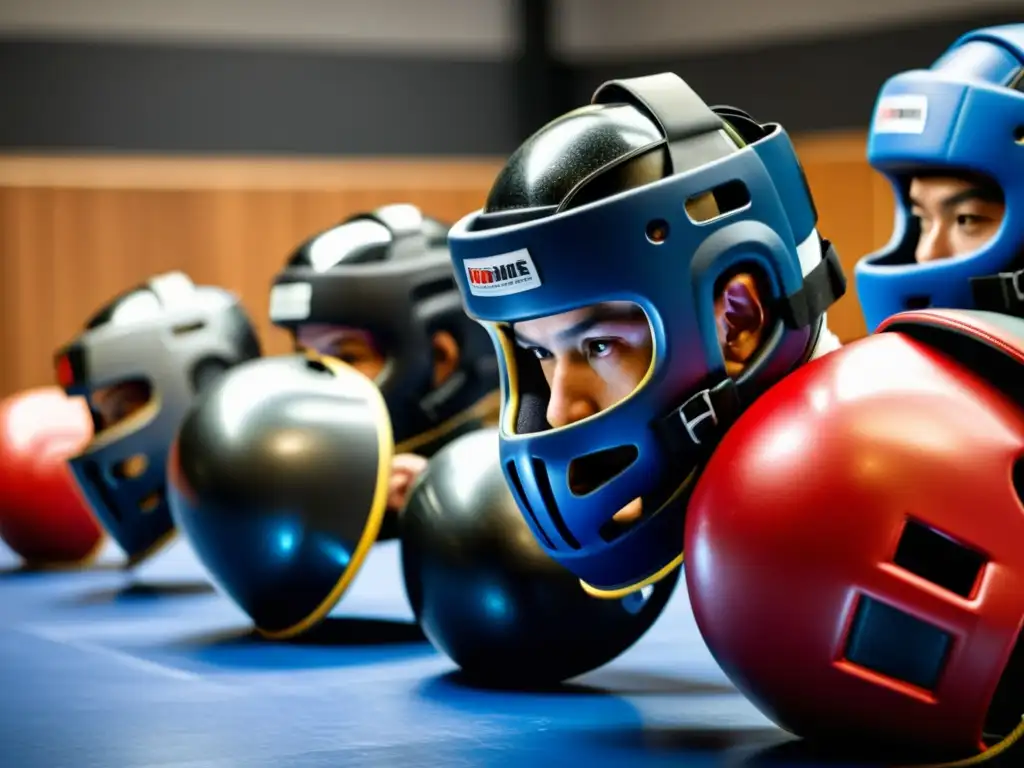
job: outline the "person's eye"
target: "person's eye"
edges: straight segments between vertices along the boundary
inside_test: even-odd
[[[595,339],[586,341],[586,348],[587,356],[591,358],[599,358],[606,357],[615,351],[615,344],[614,340],[606,339]]]
[[[527,352],[539,360],[547,360],[552,358],[550,351],[540,347],[526,347]]]
[[[962,213],[956,216],[957,225],[964,228],[970,228],[978,226],[985,222],[987,220],[985,217],[973,214]]]

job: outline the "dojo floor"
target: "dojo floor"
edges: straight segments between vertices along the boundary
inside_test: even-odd
[[[682,584],[658,623],[638,644],[614,662],[554,692],[519,694],[479,691],[461,684],[452,664],[419,637],[403,594],[396,542],[378,545],[355,584],[322,629],[305,643],[276,644],[254,638],[244,615],[209,587],[190,549],[181,540],[130,575],[120,569],[118,553],[109,547],[90,572],[24,573],[8,550],[0,550],[0,766],[17,768],[335,768],[339,766],[617,766],[704,766],[819,765],[734,691],[715,665],[697,633]]]

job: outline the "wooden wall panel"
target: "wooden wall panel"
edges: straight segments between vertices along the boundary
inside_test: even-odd
[[[391,202],[412,202],[440,219],[453,221],[482,204],[501,160],[352,162],[333,160],[0,157],[0,397],[27,387],[52,383],[51,352],[76,333],[87,316],[115,294],[153,274],[172,269],[183,269],[199,283],[218,284],[238,292],[258,327],[267,353],[286,351],[288,338],[266,321],[269,283],[291,249],[303,238],[352,214]],[[821,217],[821,232],[834,241],[849,273],[858,257],[886,241],[893,221],[888,187],[865,165],[863,136],[837,135],[797,140]],[[851,282],[850,293],[830,315],[830,324],[845,341],[863,335],[864,329]]]
[[[415,203],[428,213],[451,222],[481,204],[499,166],[497,161],[394,164],[220,161],[0,159],[0,396],[52,381],[51,355],[56,346],[74,336],[87,316],[112,296],[158,272],[181,268],[198,282],[225,286],[239,293],[257,325],[267,353],[281,353],[288,349],[287,336],[267,321],[269,283],[293,247],[305,237],[356,212],[398,201]]]

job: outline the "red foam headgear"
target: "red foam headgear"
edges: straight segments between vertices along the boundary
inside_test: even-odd
[[[81,398],[69,398],[60,387],[43,387],[18,393],[0,401],[0,537],[15,553],[34,566],[83,564],[98,552],[103,540],[102,530],[80,494],[66,460],[92,438],[93,424],[87,406]]]
[[[1020,735],[1024,704],[1024,643],[1019,643],[1024,600],[1024,321],[983,313],[924,311],[893,316],[872,335],[800,368],[757,401],[720,443],[692,497],[686,529],[686,577],[698,626],[721,667],[764,713],[795,734],[824,741],[883,742],[956,756],[983,753],[1002,738],[1001,748]]]

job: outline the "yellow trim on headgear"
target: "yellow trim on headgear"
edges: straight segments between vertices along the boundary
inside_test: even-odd
[[[415,453],[417,449],[434,442],[470,421],[494,419],[496,414],[500,411],[500,393],[497,389],[488,393],[470,407],[438,425],[428,430],[410,438],[396,445],[394,449],[395,454],[410,453]]]
[[[660,582],[683,564],[685,552],[681,552],[679,556],[650,576],[632,585],[608,590],[596,587],[581,580],[580,582],[584,590],[588,595],[600,599],[614,600],[623,598],[646,587]],[[685,479],[655,513],[656,514],[666,507],[673,503],[687,490],[697,477],[698,470],[694,468]]]
[[[725,118],[721,118],[723,123],[723,129],[736,144],[739,148],[743,148],[747,146],[746,142],[734,127]]]
[[[589,596],[604,600],[616,600],[624,598],[647,587],[659,582],[668,576],[684,563],[684,554],[682,553],[668,564],[654,574],[635,584],[628,586],[610,590],[606,590],[593,586],[582,580],[579,581],[583,589]]]
[[[517,435],[516,424],[519,413],[519,399],[518,370],[512,341],[499,323],[484,323],[491,332],[492,337],[496,339],[504,359],[508,390],[505,394],[506,407],[501,419],[503,428],[508,434]],[[683,563],[683,553],[653,575],[633,585],[612,590],[604,590],[593,586],[581,580],[580,584],[585,592],[591,596],[600,599],[617,600],[665,578]],[[651,332],[652,347],[651,362],[644,376],[630,394],[611,407],[618,407],[643,390],[653,377],[655,371],[658,352],[656,337],[650,318],[645,309],[644,313]],[[692,483],[697,471],[693,469],[655,514],[679,498]],[[603,411],[576,422],[549,431],[555,431],[572,428],[601,415]]]
[[[965,768],[982,764],[1002,754],[1019,742],[1024,733],[1024,715],[1021,722],[1004,738],[978,755],[951,762],[920,766],[915,766],[912,768]]]
[[[128,417],[117,422],[113,425],[96,433],[75,458],[79,456],[86,456],[111,445],[139,431],[157,418],[162,406],[162,396],[154,386],[151,390],[151,396],[147,403]],[[91,409],[91,399],[89,401]]]
[[[508,377],[508,392],[506,396],[507,407],[502,422],[502,427],[508,434],[517,435],[516,422],[519,412],[519,400],[518,371],[512,342],[500,323],[484,323],[493,330],[493,336],[498,339]],[[653,326],[647,312],[643,310],[651,332],[652,346],[651,362],[643,378],[637,383],[632,392],[609,408],[567,425],[546,430],[546,434],[573,428],[597,418],[611,409],[620,407],[643,390],[653,377],[659,352]]]
[[[376,541],[386,513],[389,481],[394,453],[393,432],[389,413],[379,389],[371,380],[340,360],[307,352],[307,358],[322,363],[338,377],[347,376],[358,380],[364,389],[370,406],[376,414],[378,463],[374,494],[366,524],[349,563],[328,595],[308,616],[294,625],[282,630],[272,631],[257,627],[257,631],[266,639],[281,640],[293,638],[307,631],[325,618],[341,598],[359,572],[369,552]]]

